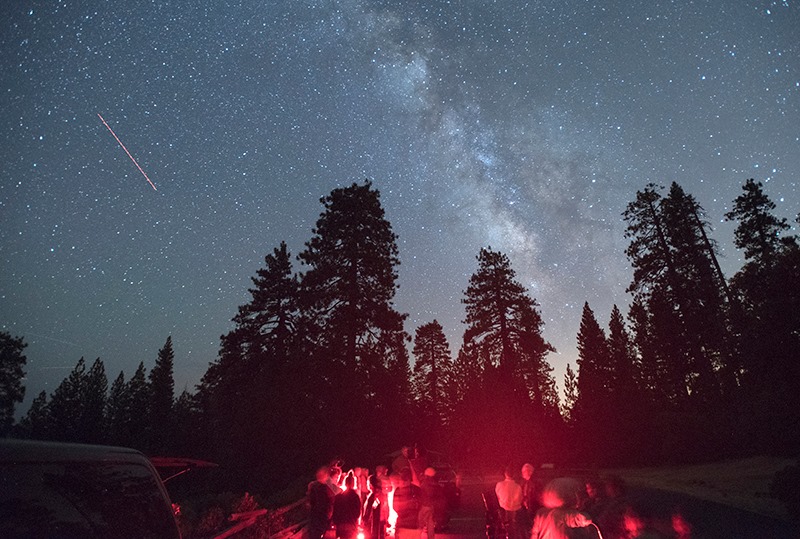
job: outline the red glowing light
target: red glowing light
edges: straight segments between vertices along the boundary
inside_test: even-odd
[[[113,130],[104,119],[100,113],[97,113],[98,116],[106,127],[126,153],[154,190],[157,190],[156,187],[135,159],[122,142]]]
[[[387,498],[389,510],[389,513],[387,521],[390,528],[394,530],[398,516],[393,504],[393,501],[395,490],[394,486],[391,491],[387,493]]]

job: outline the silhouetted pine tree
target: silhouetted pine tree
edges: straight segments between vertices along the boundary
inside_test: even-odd
[[[376,355],[372,363],[386,366],[374,369],[374,377],[368,385],[376,388],[379,393],[369,400],[375,404],[371,410],[364,410],[367,432],[382,432],[382,436],[363,436],[362,439],[364,459],[369,455],[385,454],[388,448],[397,448],[413,439],[426,447],[438,442],[439,432],[421,432],[420,426],[412,412],[412,399],[411,370],[408,350],[406,344],[408,337],[405,332],[383,332],[375,348]],[[385,429],[387,418],[391,418],[391,428]]]
[[[561,409],[561,415],[569,426],[573,421],[573,411],[578,398],[578,392],[577,377],[570,364],[568,362],[564,377],[564,400]]]
[[[608,443],[614,434],[610,432],[608,426],[617,420],[611,400],[612,372],[608,343],[605,335],[588,303],[584,303],[580,326],[577,338],[578,347],[577,398],[572,411],[572,416],[579,446],[585,449],[585,457],[602,461],[609,458]]]
[[[52,395],[48,406],[50,421],[49,438],[59,441],[70,441],[74,442],[80,440],[80,432],[81,418],[83,414],[83,399],[85,392],[85,361],[82,356],[67,377],[57,386]]]
[[[726,219],[739,221],[735,234],[735,245],[745,251],[746,263],[732,279],[732,288],[741,305],[735,324],[739,348],[742,357],[740,377],[745,398],[740,401],[741,430],[752,446],[755,440],[762,451],[797,454],[800,441],[800,401],[797,388],[800,377],[800,362],[796,351],[800,349],[800,247],[795,236],[781,235],[789,229],[788,222],[772,215],[775,205],[764,192],[762,184],[749,178]]]
[[[442,406],[444,395],[443,388],[446,374],[449,370],[452,358],[448,343],[441,324],[435,320],[417,328],[414,341],[413,353],[415,358],[414,367],[414,382],[415,394],[422,411],[432,412],[432,416],[440,425],[444,419],[444,412]]]
[[[26,357],[22,352],[27,345],[21,337],[13,337],[7,332],[0,332],[0,437],[8,435],[14,422],[14,412],[16,403],[22,402],[25,394],[25,388],[22,382],[25,375],[24,368],[26,361]]]
[[[626,252],[634,269],[634,278],[629,288],[634,294],[636,343],[640,351],[645,384],[657,383],[659,387],[650,393],[650,397],[662,397],[672,405],[668,410],[658,409],[663,421],[660,431],[674,433],[672,443],[694,458],[717,453],[730,444],[731,408],[729,404],[735,397],[738,359],[731,330],[731,295],[716,259],[714,242],[710,239],[702,207],[677,184],[673,183],[666,198],[662,198],[654,185],[648,185],[627,208],[623,215],[627,224],[626,237],[632,240]],[[652,376],[657,370],[661,378]]]
[[[679,284],[673,291],[687,330],[684,336],[689,347],[689,358],[693,376],[689,381],[694,400],[699,398],[704,409],[714,402],[719,402],[722,375],[727,372],[725,368],[731,360],[727,342],[728,336],[727,313],[725,308],[724,279],[715,269],[714,247],[706,242],[708,223],[702,220],[704,211],[692,196],[688,194],[676,183],[672,183],[668,195],[662,203],[662,213],[677,272],[679,276]]]
[[[558,415],[558,404],[551,370],[544,360],[545,355],[554,348],[541,337],[542,321],[535,302],[516,279],[508,257],[487,247],[478,254],[478,269],[471,277],[463,301],[466,307],[465,331],[461,350],[455,368],[464,369],[463,362],[473,362],[472,370],[480,371],[480,384],[471,383],[456,409],[452,426],[454,434],[467,449],[473,453],[473,457],[492,460],[522,456],[536,437],[540,448],[554,436],[550,422]],[[478,445],[470,448],[467,444],[475,444],[478,440]],[[471,441],[467,438],[472,435],[478,435]],[[552,431],[542,436],[545,430]]]
[[[579,331],[577,336],[578,364],[578,396],[575,413],[577,418],[590,417],[597,415],[602,416],[608,413],[608,406],[610,397],[613,374],[611,370],[611,362],[608,344],[605,333],[598,323],[594,314],[587,302],[583,307]]]
[[[150,391],[144,363],[140,362],[139,366],[127,383],[125,388],[127,407],[125,411],[123,441],[122,445],[149,452],[147,436],[150,417],[149,418]]]
[[[609,389],[616,406],[624,406],[628,399],[639,394],[641,383],[641,376],[632,341],[625,324],[624,318],[618,307],[614,304],[609,321],[609,332],[607,341],[609,354],[611,377]]]
[[[616,419],[610,430],[613,434],[609,448],[616,461],[623,463],[630,463],[644,460],[640,452],[652,435],[646,432],[650,414],[646,411],[646,397],[640,363],[636,355],[633,341],[626,327],[624,318],[618,307],[614,304],[609,321],[608,349],[611,368],[610,389],[610,403]]]
[[[320,399],[319,434],[331,450],[359,456],[364,450],[360,437],[344,436],[345,432],[368,432],[379,427],[380,423],[374,423],[374,410],[396,405],[387,401],[387,390],[376,384],[385,380],[380,374],[388,369],[387,356],[376,352],[391,347],[402,347],[407,337],[403,330],[404,316],[393,307],[399,261],[396,237],[381,205],[379,192],[368,182],[336,189],[321,199],[324,209],[303,252],[297,257],[308,269],[301,278],[301,306],[304,316],[304,331],[314,364],[315,395]],[[410,402],[410,395],[397,395],[407,407]],[[408,380],[393,380],[394,384],[408,384]],[[399,357],[399,350],[389,355]]]
[[[174,405],[174,416],[175,424],[173,450],[176,456],[203,458],[209,458],[209,449],[203,446],[204,439],[201,433],[203,429],[203,419],[196,396],[185,389],[177,398]]]
[[[31,430],[45,433],[48,439],[68,442],[105,443],[107,439],[105,418],[107,382],[103,362],[98,357],[87,372],[84,357],[80,359],[67,377],[56,388],[48,403],[46,395],[36,401],[36,409],[29,412]],[[45,423],[46,427],[41,427],[41,423]]]
[[[50,438],[49,432],[51,425],[46,391],[42,390],[33,400],[29,409],[25,417],[23,417],[20,423],[20,435],[26,438],[38,440],[46,440]]]
[[[174,354],[171,336],[168,336],[164,346],[159,350],[155,364],[149,375],[149,406],[148,415],[150,419],[148,424],[149,436],[149,445],[152,452],[156,454],[165,454],[169,453],[174,436],[174,430],[175,426],[173,413],[174,391],[174,378],[173,374]]]
[[[294,466],[308,465],[305,449],[309,443],[304,437],[309,433],[310,393],[311,369],[307,358],[301,351],[296,340],[298,320],[298,282],[292,271],[291,256],[285,243],[266,256],[264,265],[251,280],[254,286],[248,290],[252,301],[240,306],[234,319],[235,329],[222,336],[219,358],[210,365],[198,389],[197,404],[204,413],[204,426],[208,443],[216,451],[210,456],[222,464],[232,463],[241,481],[255,474],[264,481],[286,481]],[[286,452],[287,445],[298,448],[296,452]]]
[[[98,357],[84,376],[81,412],[78,428],[78,436],[74,441],[97,444],[108,442],[108,432],[105,419],[106,403],[106,396],[108,388],[108,383],[103,362]]]
[[[449,370],[446,374],[444,388],[446,397],[443,402],[445,410],[445,423],[451,423],[455,416],[455,412],[467,396],[481,390],[483,374],[485,367],[478,359],[477,347],[469,343],[463,343]]]
[[[688,369],[684,382],[698,404],[707,404],[719,396],[719,383],[716,372],[728,361],[727,330],[721,277],[715,269],[713,246],[707,239],[706,223],[702,221],[702,208],[674,182],[666,199],[662,198],[655,185],[648,185],[644,191],[637,192],[636,201],[630,203],[623,215],[628,225],[625,236],[632,240],[626,252],[634,269],[634,278],[629,289],[645,308],[649,309],[652,297],[658,295],[657,301],[666,301],[674,307],[669,322],[671,332],[663,332],[662,336],[672,335],[672,356],[678,356],[675,367]],[[659,332],[659,325],[650,328]]]
[[[479,347],[487,354],[491,365],[499,370],[501,377],[509,389],[513,389],[514,376],[517,372],[521,361],[520,341],[523,329],[518,322],[522,319],[521,311],[532,301],[526,296],[524,287],[516,281],[514,271],[507,256],[489,248],[480,250],[478,257],[479,268],[471,277],[462,302],[465,306],[466,312],[464,341]]]
[[[524,287],[517,280],[509,259],[505,254],[487,248],[481,250],[478,256],[479,269],[471,276],[463,301],[466,311],[464,342],[470,347],[478,347],[490,366],[497,368],[501,380],[511,389],[522,390],[535,399],[548,382],[535,378],[541,374],[539,364],[553,347],[541,337],[543,323],[537,308],[538,304],[526,294]]]
[[[790,228],[785,218],[779,218],[773,215],[776,206],[763,191],[763,184],[752,179],[746,180],[743,188],[744,193],[735,199],[732,210],[724,214],[727,221],[738,221],[738,225],[734,233],[735,245],[743,251],[748,262],[753,262],[759,265],[769,265],[784,244],[780,236]]]
[[[123,445],[129,442],[127,422],[128,410],[130,406],[124,372],[121,371],[112,383],[110,387],[108,397],[106,403],[106,423],[108,426],[108,434],[109,442],[113,445]]]

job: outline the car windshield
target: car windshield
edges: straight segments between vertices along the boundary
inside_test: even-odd
[[[0,535],[5,538],[57,537],[66,538],[177,538],[174,522],[159,486],[150,469],[145,466],[131,463],[82,463],[71,462],[67,464],[55,463],[0,463]]]

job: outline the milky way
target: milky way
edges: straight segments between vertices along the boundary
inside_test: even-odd
[[[706,209],[729,277],[742,263],[732,243],[733,226],[721,219],[749,176],[763,182],[781,217],[794,218],[800,210],[800,8],[796,2],[596,2],[367,2],[163,2],[140,6],[115,0],[101,3],[5,2],[0,9],[0,174],[0,328],[28,340],[28,400],[42,389],[52,390],[81,356],[103,359],[110,377],[153,364],[158,348],[172,334],[176,352],[176,386],[193,388],[215,353],[264,256],[283,239],[295,254],[302,248],[321,209],[319,198],[338,186],[372,178],[399,239],[401,262],[397,309],[408,314],[407,331],[437,318],[457,350],[464,316],[460,300],[480,248],[489,245],[508,254],[523,284],[541,304],[547,338],[559,351],[549,356],[559,380],[567,362],[575,362],[575,337],[584,300],[605,324],[614,302],[625,308],[631,274],[625,255],[623,208],[645,184],[679,182]],[[159,189],[154,192],[97,120],[100,110]]]

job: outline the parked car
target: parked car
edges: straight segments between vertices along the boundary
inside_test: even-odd
[[[8,539],[48,538],[75,539],[181,539],[168,495],[154,467],[142,453],[128,448],[16,440],[0,440],[0,537]]]

